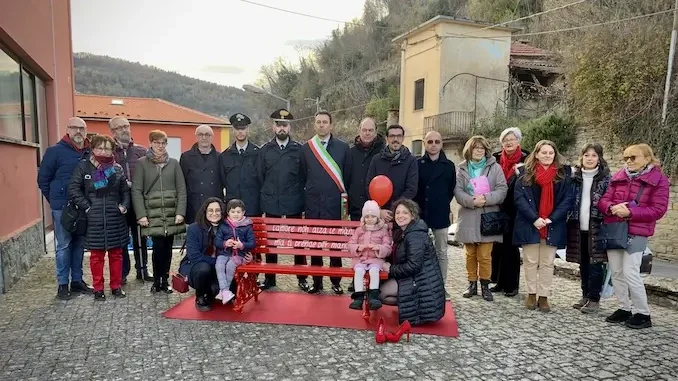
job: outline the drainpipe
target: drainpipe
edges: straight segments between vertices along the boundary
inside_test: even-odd
[[[405,112],[406,84],[405,72],[406,60],[406,52],[405,48],[407,45],[408,41],[406,38],[401,45],[401,57],[400,80],[400,93],[399,112],[398,123],[402,125],[402,113]]]

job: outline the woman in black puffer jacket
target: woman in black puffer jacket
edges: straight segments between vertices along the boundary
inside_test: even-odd
[[[124,175],[121,166],[116,163],[113,156],[114,140],[108,136],[98,135],[91,139],[92,154],[88,159],[80,162],[74,172],[68,188],[69,197],[81,208],[87,211],[87,230],[85,238],[85,246],[90,252],[90,266],[92,274],[95,300],[105,300],[103,271],[104,267],[104,254],[108,251],[109,260],[110,282],[112,293],[115,297],[126,297],[121,288],[122,276],[122,251],[129,243],[129,230],[125,215],[130,206],[130,198],[129,189]]]
[[[410,325],[418,325],[438,321],[445,315],[445,294],[444,285],[435,249],[428,235],[428,228],[425,222],[419,218],[419,207],[414,201],[407,199],[400,199],[393,204],[394,216],[394,221],[402,229],[396,229],[397,235],[394,239],[395,249],[391,264],[385,264],[385,270],[389,272],[389,279],[381,286],[381,299],[384,304],[397,305],[399,314],[399,322],[409,321]]]

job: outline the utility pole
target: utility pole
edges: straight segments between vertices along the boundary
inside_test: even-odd
[[[661,120],[663,126],[666,121],[668,104],[670,91],[672,73],[675,54],[676,46],[676,40],[678,36],[678,0],[676,0],[674,7],[674,15],[669,55],[664,95],[662,111],[662,118]]]

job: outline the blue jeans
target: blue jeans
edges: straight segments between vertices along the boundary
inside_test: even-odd
[[[53,210],[52,215],[54,227],[56,256],[56,273],[58,285],[69,285],[69,276],[71,282],[77,282],[82,281],[83,277],[84,236],[73,236],[62,227],[61,220],[62,210]]]

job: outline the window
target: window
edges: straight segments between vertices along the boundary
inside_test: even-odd
[[[414,110],[420,110],[424,108],[424,79],[420,79],[416,81],[415,80],[414,102]]]
[[[36,77],[31,73],[17,60],[0,48],[0,136],[18,140],[39,143],[39,128],[40,116],[38,112]],[[44,85],[41,93],[44,98]]]
[[[413,140],[412,143],[412,152],[413,156],[418,157],[423,155],[423,141],[421,140]]]

